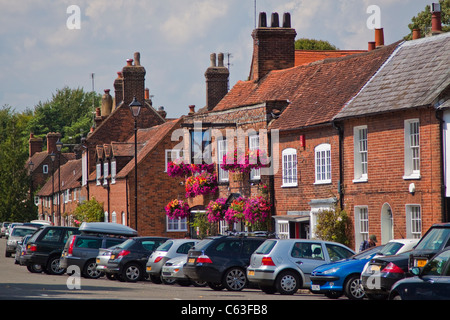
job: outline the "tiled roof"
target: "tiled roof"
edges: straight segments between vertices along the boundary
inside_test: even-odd
[[[383,112],[423,106],[432,104],[441,92],[450,85],[450,32],[440,35],[404,42],[387,62],[355,98],[347,104],[336,117],[336,119],[374,114]]]
[[[317,61],[329,58],[334,58],[341,57],[353,54],[367,52],[367,50],[295,50],[295,66],[303,65],[311,63]]]
[[[58,169],[55,171],[53,179],[50,177],[44,186],[40,190],[38,193],[39,196],[48,196],[52,195],[52,190],[56,193],[58,192],[58,181],[60,178],[60,190],[62,191],[67,189],[71,189],[76,188],[81,186],[80,182],[82,171],[81,158],[76,160],[70,160],[60,168],[61,172],[59,177]],[[52,188],[52,179],[53,181],[53,190]]]

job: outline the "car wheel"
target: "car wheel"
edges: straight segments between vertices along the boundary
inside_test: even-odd
[[[97,265],[94,259],[92,260],[87,261],[83,269],[83,274],[86,278],[95,279],[99,278],[102,274],[102,272],[96,269]]]
[[[46,270],[47,273],[53,275],[61,275],[67,270],[64,268],[60,268],[60,257],[58,256],[54,256],[49,259]]]
[[[124,267],[121,275],[124,280],[128,282],[135,282],[141,279],[143,273],[140,266],[138,264],[134,263],[129,263]]]
[[[241,291],[245,286],[247,281],[245,273],[246,272],[239,268],[232,268],[225,273],[223,283],[225,288],[230,291]]]
[[[224,287],[222,283],[217,283],[207,282],[207,285],[212,289],[216,291],[219,291],[224,289]]]
[[[160,277],[160,279],[163,284],[170,285],[174,284],[176,281],[175,279],[171,278],[166,278]]]
[[[363,288],[361,283],[360,276],[358,275],[352,275],[346,282],[344,288],[345,295],[350,299],[353,300],[362,300],[365,296],[365,292]]]
[[[198,280],[191,280],[193,285],[195,286],[193,287],[203,287],[207,286],[207,285],[206,281]]]
[[[155,275],[151,275],[149,276],[151,281],[156,284],[161,284],[162,282],[162,280],[160,276]]]
[[[32,273],[39,273],[43,272],[43,267],[42,265],[35,264],[27,266],[27,270]]]
[[[292,271],[285,271],[281,273],[277,276],[276,283],[276,287],[278,292],[283,295],[292,295],[296,293],[299,288],[300,284],[300,280],[299,275]]]

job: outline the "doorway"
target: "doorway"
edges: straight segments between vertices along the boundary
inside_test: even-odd
[[[385,203],[382,208],[381,213],[381,244],[384,244],[388,242],[393,239],[393,217],[392,210],[389,204]]]

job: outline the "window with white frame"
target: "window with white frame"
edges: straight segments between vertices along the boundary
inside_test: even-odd
[[[407,205],[406,208],[406,216],[407,238],[413,238],[417,239],[421,238],[422,234],[422,228],[421,209],[420,205]]]
[[[315,183],[331,183],[331,148],[330,144],[324,144],[319,145],[315,147],[315,171],[316,175],[315,179]]]
[[[126,225],[126,217],[125,212],[122,212],[122,216],[121,214],[122,218],[122,224],[125,225]]]
[[[180,149],[169,149],[165,150],[165,172],[167,172],[167,170],[169,162],[173,162],[179,160],[181,161],[183,157],[182,150]]]
[[[258,150],[259,148],[259,135],[255,134],[249,136],[249,150]],[[252,169],[250,172],[250,179],[253,180],[260,180],[261,177],[260,176],[261,169],[257,168],[259,169]]]
[[[367,181],[368,177],[368,133],[367,126],[360,126],[354,128],[354,178],[353,182],[360,182]]]
[[[170,218],[166,216],[167,226],[167,231],[170,232],[176,232],[187,231],[187,222],[186,218],[180,218],[170,219]]]
[[[88,171],[87,167],[88,161],[87,152],[84,152],[82,155],[82,184],[83,186],[87,185],[88,177]]]
[[[117,172],[116,161],[114,157],[111,162],[111,184],[114,184],[116,181],[116,176]]]
[[[111,215],[111,222],[113,223],[117,223],[117,216],[115,211],[113,211]]]
[[[109,173],[109,163],[106,159],[103,165],[103,185],[107,185],[108,184],[108,180],[107,180]]]
[[[369,223],[368,208],[365,206],[356,206],[354,211],[355,217],[355,245],[358,250],[359,248],[359,244],[360,246],[361,242],[369,239]]]
[[[223,162],[223,157],[226,155],[227,151],[227,140],[225,139],[219,139],[221,140],[217,140],[217,154],[218,172],[218,176],[219,182],[228,182],[229,180],[229,173],[228,171],[221,168],[220,166]]]
[[[101,163],[97,163],[96,166],[96,185],[101,185],[101,180],[100,182],[101,176],[102,167],[101,169]]]
[[[284,187],[297,186],[297,150],[293,148],[289,148],[282,151],[282,186]]]
[[[416,179],[420,178],[420,128],[418,119],[410,119],[405,121],[405,158],[404,179]]]
[[[288,239],[290,238],[289,233],[289,221],[283,220],[278,220],[276,226],[276,232],[279,239]]]
[[[48,165],[43,165],[43,174],[48,174]]]

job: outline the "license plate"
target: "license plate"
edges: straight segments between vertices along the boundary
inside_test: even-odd
[[[111,255],[110,258],[112,260],[116,259],[115,258],[115,255]]]
[[[147,266],[147,271],[151,271],[152,267],[151,266]]]
[[[373,272],[379,272],[381,267],[382,266],[376,265],[371,265],[370,267],[370,271]]]
[[[251,270],[249,270],[248,273],[249,276],[254,276],[255,275],[255,271]]]
[[[96,263],[99,264],[100,263],[100,259],[96,259]]]
[[[320,291],[320,285],[311,285],[311,289],[314,291]]]
[[[189,258],[188,261],[188,263],[195,263],[195,258]]]
[[[421,268],[425,266],[427,262],[427,260],[423,259],[418,259],[420,260],[416,260],[416,263],[417,267]]]

